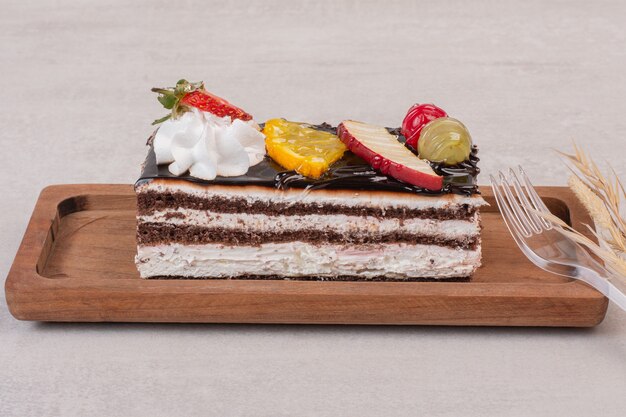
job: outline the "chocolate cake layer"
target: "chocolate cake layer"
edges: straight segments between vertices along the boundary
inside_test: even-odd
[[[242,213],[275,215],[295,215],[318,214],[325,215],[342,214],[354,216],[370,216],[380,218],[425,218],[437,220],[470,220],[477,209],[466,204],[449,208],[428,208],[388,207],[352,206],[324,203],[311,203],[268,201],[259,200],[255,201],[249,201],[242,197],[222,196],[216,196],[202,197],[182,192],[160,192],[149,190],[137,193],[137,209],[139,215],[149,215],[157,211],[172,208],[184,208],[198,210],[206,210],[221,213]]]
[[[266,232],[209,227],[186,225],[177,225],[162,223],[139,223],[137,227],[137,240],[140,245],[156,245],[174,243],[194,245],[210,243],[222,243],[226,245],[257,245],[269,242],[279,243],[284,242],[307,242],[315,244],[333,243],[366,244],[401,243],[432,245],[454,248],[474,250],[480,240],[478,236],[464,236],[457,239],[448,239],[440,236],[412,234],[399,232],[379,234],[375,233],[361,234],[347,234],[337,233],[331,229],[289,230]]]

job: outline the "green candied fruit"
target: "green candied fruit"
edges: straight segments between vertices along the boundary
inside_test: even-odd
[[[472,140],[469,132],[465,126],[459,121],[453,118],[443,117],[434,120],[425,125],[420,134],[418,145],[418,151],[420,158],[435,162],[440,162],[446,165],[455,165],[469,159],[472,146]]]

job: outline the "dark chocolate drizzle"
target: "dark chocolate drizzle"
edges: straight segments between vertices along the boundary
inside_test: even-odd
[[[377,172],[361,158],[348,151],[344,155],[342,159],[333,164],[327,172],[319,179],[312,179],[303,176],[294,171],[287,171],[272,160],[267,156],[258,164],[250,168],[245,175],[233,177],[218,177],[211,181],[203,180],[187,175],[176,177],[168,171],[167,165],[157,165],[151,138],[147,141],[150,149],[137,185],[152,179],[177,178],[196,183],[223,185],[253,185],[271,187],[283,190],[293,188],[309,190],[322,189],[338,189],[390,191],[437,195],[452,193],[464,195],[479,194],[476,178],[480,171],[477,165],[479,160],[477,156],[478,148],[473,145],[469,160],[455,166],[446,166],[441,163],[429,162],[433,169],[438,174],[444,177],[444,185],[441,191],[432,191],[400,181]],[[336,128],[326,123],[310,127],[336,134]],[[404,143],[404,138],[397,129],[387,128],[391,133],[398,136],[399,140]]]

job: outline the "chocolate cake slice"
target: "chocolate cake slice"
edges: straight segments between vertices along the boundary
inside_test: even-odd
[[[239,278],[255,278],[401,280],[431,278],[469,278],[480,263],[480,226],[478,209],[482,203],[481,197],[448,194],[437,197],[390,191],[361,191],[346,189],[322,189],[304,194],[300,189],[279,190],[255,185],[205,185],[178,179],[157,178],[140,182],[136,187],[138,200],[138,251],[137,264],[142,277]]]
[[[376,168],[350,139],[336,137],[337,130],[329,125],[296,124],[279,119],[267,122],[262,135],[255,123],[235,111],[221,115],[212,107],[210,112],[195,108],[164,123],[149,142],[149,150],[141,176],[135,186],[137,197],[137,267],[142,278],[352,280],[416,280],[469,279],[481,263],[480,207],[486,204],[478,192],[476,178],[478,171],[477,147],[468,148],[466,158],[454,164],[423,160],[393,144],[394,153],[380,156],[388,166]],[[394,178],[395,172],[403,169],[402,158],[416,158],[406,166],[415,166],[435,179],[425,186]],[[388,128],[383,134],[403,143],[404,136]],[[378,149],[384,154],[387,137],[365,150]],[[383,129],[359,124],[368,134]],[[402,176],[412,182],[411,171],[402,171]],[[363,138],[365,147],[371,138]]]

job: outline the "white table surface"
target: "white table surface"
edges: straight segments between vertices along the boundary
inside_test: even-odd
[[[208,88],[249,110],[259,120],[277,116],[317,122],[351,118],[389,125],[399,124],[407,108],[416,101],[437,103],[466,124],[482,150],[482,184],[494,170],[522,163],[537,184],[565,184],[566,173],[551,148],[569,150],[572,138],[589,148],[598,161],[611,160],[621,177],[626,179],[626,2],[500,1],[383,2],[331,1],[290,2],[130,1],[99,2],[2,0],[0,7],[0,175],[0,276],[6,276],[40,189],[53,183],[131,183],[136,179],[151,121],[163,114],[149,87],[172,84],[178,79],[205,80]],[[0,296],[0,416],[261,416],[400,415],[623,416],[626,412],[626,314],[611,306],[604,322],[593,330],[554,329],[229,325],[84,324],[43,324],[15,321]]]

